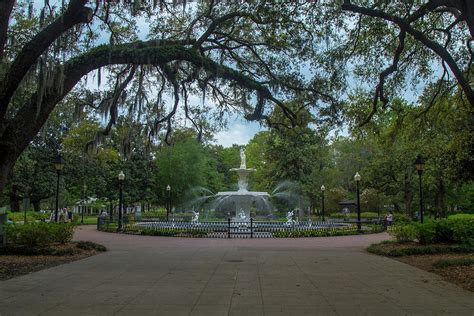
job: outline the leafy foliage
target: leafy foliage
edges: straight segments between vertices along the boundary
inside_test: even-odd
[[[7,240],[10,244],[17,246],[28,248],[39,248],[46,247],[53,243],[59,243],[63,244],[71,241],[73,236],[73,230],[74,226],[71,224],[36,222],[38,223],[32,223],[21,225],[16,225],[14,224],[6,226]]]

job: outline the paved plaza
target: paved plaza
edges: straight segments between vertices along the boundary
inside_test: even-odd
[[[0,315],[207,315],[454,315],[474,315],[474,294],[443,281],[437,276],[391,259],[368,254],[363,250],[368,245],[388,238],[387,234],[318,238],[284,239],[205,239],[136,236],[97,232],[93,226],[83,226],[76,231],[75,239],[96,241],[107,246],[109,251],[92,257],[9,280],[0,282]]]

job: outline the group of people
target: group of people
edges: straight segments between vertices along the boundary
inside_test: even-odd
[[[73,220],[73,215],[72,211],[68,208],[64,208],[58,211],[58,217],[57,221],[61,223],[65,223],[72,222]],[[50,215],[49,221],[51,222],[55,222],[56,220],[56,212],[54,211],[52,211]]]

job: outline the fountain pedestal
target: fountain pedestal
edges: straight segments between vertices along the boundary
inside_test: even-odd
[[[240,152],[241,161],[240,168],[233,168],[229,170],[237,173],[239,177],[238,184],[238,191],[218,192],[216,196],[220,196],[223,200],[227,198],[232,198],[232,200],[235,204],[235,210],[234,212],[235,216],[231,219],[234,221],[250,221],[250,210],[254,201],[258,199],[263,199],[264,203],[268,203],[269,194],[266,192],[258,192],[248,191],[248,176],[253,172],[257,170],[255,169],[246,167],[246,158],[244,149],[241,149]],[[240,212],[241,216],[238,215]]]

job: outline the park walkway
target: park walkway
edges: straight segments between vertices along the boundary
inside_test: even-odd
[[[198,239],[121,235],[97,232],[93,226],[80,227],[75,236],[76,240],[91,240],[106,245],[110,251],[89,258],[5,281],[0,282],[0,315],[193,315],[420,315],[474,315],[474,294],[443,281],[437,276],[391,259],[368,254],[363,249],[368,245],[388,238],[387,234],[318,238],[286,239]]]

